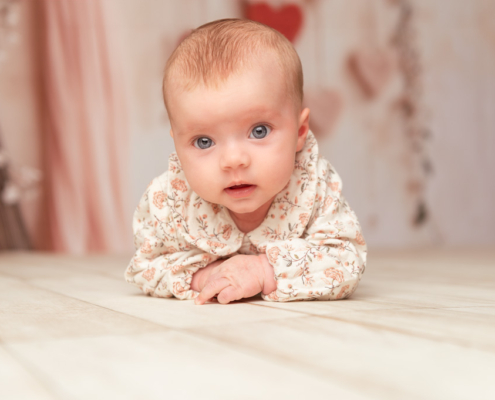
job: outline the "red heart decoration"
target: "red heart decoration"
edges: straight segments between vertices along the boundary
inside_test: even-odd
[[[245,8],[245,18],[253,20],[262,23],[275,29],[284,35],[289,41],[293,43],[302,26],[303,20],[303,14],[299,6],[292,4],[287,4],[277,9],[272,8],[269,4],[263,3],[257,3],[253,4],[247,4]]]
[[[395,55],[390,49],[369,49],[365,48],[355,52],[350,56],[349,65],[352,72],[366,95],[372,98],[378,95],[386,85],[391,77],[396,67],[396,62]]]
[[[331,134],[342,111],[343,107],[343,98],[336,90],[326,89],[327,90],[313,91],[307,91],[304,96],[304,105],[310,109],[310,128],[316,137],[323,137]]]

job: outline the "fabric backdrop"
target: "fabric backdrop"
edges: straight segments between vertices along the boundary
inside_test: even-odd
[[[85,253],[89,251],[123,252],[129,250],[131,231],[125,203],[128,199],[128,131],[126,95],[116,43],[112,38],[108,20],[110,16],[105,7],[105,2],[100,0],[75,1],[71,0],[43,0],[42,5],[44,24],[42,41],[43,49],[43,101],[45,167],[47,179],[48,219],[47,232],[54,250],[75,253]]]

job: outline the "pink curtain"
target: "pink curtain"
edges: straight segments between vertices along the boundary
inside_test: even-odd
[[[128,151],[129,141],[128,112],[121,61],[109,28],[111,14],[104,0],[43,0],[40,6],[43,13],[44,27],[42,31],[43,89],[44,96],[43,111],[45,126],[44,150],[46,165],[48,228],[52,250],[77,254],[92,252],[106,252],[119,253],[132,251],[130,216],[126,202],[129,198],[128,183]]]

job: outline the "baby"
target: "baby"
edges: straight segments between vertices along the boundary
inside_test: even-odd
[[[203,304],[214,297],[223,304],[258,294],[266,301],[329,300],[346,298],[354,292],[365,268],[366,247],[357,218],[342,195],[342,182],[330,163],[319,156],[317,143],[308,126],[310,109],[302,107],[303,79],[300,59],[289,41],[278,32],[262,24],[247,20],[225,19],[202,25],[184,39],[167,62],[163,85],[164,100],[170,119],[172,136],[176,150],[169,158],[169,169],[150,183],[135,212],[133,226],[137,250],[125,273],[126,280],[153,296],[195,300],[195,304]]]

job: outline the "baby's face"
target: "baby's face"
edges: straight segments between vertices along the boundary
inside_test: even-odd
[[[296,152],[302,149],[308,132],[309,109],[296,110],[293,98],[288,95],[283,77],[275,63],[267,61],[264,66],[250,69],[230,78],[217,89],[199,86],[191,91],[173,90],[170,96],[171,134],[174,140],[177,153],[190,186],[203,199],[227,207],[231,213],[257,218],[265,215],[274,198],[287,184],[293,171]]]

